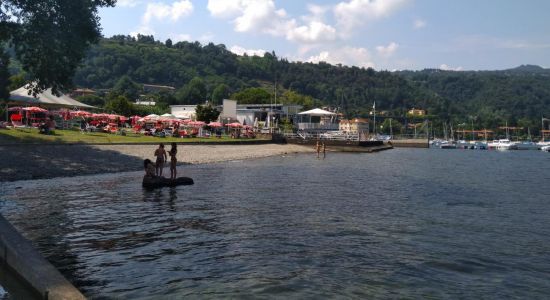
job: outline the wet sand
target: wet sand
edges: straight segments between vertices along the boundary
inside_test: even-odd
[[[0,160],[0,182],[9,181],[39,179],[129,171],[143,170],[143,159],[148,158],[154,161],[154,151],[158,145],[19,145],[17,146],[0,146],[0,152],[3,156]],[[297,145],[265,144],[261,145],[178,145],[178,158],[179,164],[192,164],[211,163],[235,160],[250,159],[296,153],[313,152],[313,148]],[[171,149],[168,144],[166,150]]]

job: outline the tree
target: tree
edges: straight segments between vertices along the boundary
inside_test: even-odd
[[[263,88],[248,88],[243,90],[232,95],[231,98],[237,101],[242,104],[265,104],[270,103],[272,95]]]
[[[204,106],[199,104],[196,108],[196,117],[198,121],[210,122],[216,120],[220,114],[221,113],[209,104],[205,105]]]
[[[78,101],[89,105],[101,107],[105,105],[105,101],[104,98],[101,97],[96,95],[81,95],[83,96],[79,96],[75,99]]]
[[[225,84],[220,84],[213,90],[212,95],[212,103],[216,105],[221,104],[223,100],[224,99],[230,96],[230,91],[229,87]]]
[[[6,101],[8,100],[10,95],[9,92],[10,92],[8,88],[10,83],[8,66],[9,62],[9,57],[5,52],[0,49],[0,100]]]
[[[118,95],[121,95],[131,100],[134,100],[138,98],[142,90],[142,86],[131,80],[129,76],[123,75],[117,82],[112,91],[113,92]]]
[[[8,90],[11,91],[12,91],[21,87],[25,85],[26,82],[24,74],[16,74],[18,75],[14,75],[10,76],[9,81]]]
[[[105,105],[105,110],[110,111],[123,115],[127,115],[125,116],[131,115],[134,110],[132,104],[126,97],[122,96],[118,95],[120,96],[114,96],[113,98],[109,99]]]
[[[179,104],[196,104],[204,102],[206,100],[207,96],[206,86],[201,78],[195,77],[190,80],[188,84],[176,93],[176,99]]]
[[[51,87],[53,92],[70,87],[72,83],[72,77],[90,44],[97,42],[100,36],[100,27],[97,7],[114,6],[116,0],[75,0],[71,1],[61,0],[42,1],[38,0],[3,0],[0,6],[0,43],[7,42],[14,48],[15,55],[28,75],[31,82],[33,92],[37,93]],[[0,89],[5,89],[4,85]]]
[[[166,47],[171,48],[173,45],[173,43],[171,39],[167,39],[165,42]]]

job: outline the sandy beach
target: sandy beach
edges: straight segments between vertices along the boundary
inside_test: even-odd
[[[154,159],[153,154],[158,145],[45,145],[0,146],[2,157],[0,161],[0,182],[5,181],[40,179],[93,174],[143,170],[143,159],[147,158]],[[178,160],[180,164],[192,164],[211,163],[234,160],[249,159],[296,153],[313,152],[313,148],[297,145],[264,144],[260,145],[178,145]],[[166,150],[171,149],[168,144]]]

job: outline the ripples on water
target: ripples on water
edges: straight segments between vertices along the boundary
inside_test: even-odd
[[[180,167],[178,172],[195,179],[195,185],[147,191],[140,188],[141,173],[134,173],[9,183],[0,186],[0,211],[38,247],[40,251],[88,296],[96,299],[119,298],[227,297],[300,298],[336,297],[357,298],[427,298],[547,298],[550,288],[550,155],[536,151],[508,152],[397,149],[376,154],[329,154],[326,160],[317,160],[314,155],[300,155],[206,165]]]

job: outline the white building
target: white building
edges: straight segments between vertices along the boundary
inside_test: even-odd
[[[198,105],[170,105],[171,113],[172,114],[177,118],[184,119],[195,119],[196,117],[196,106]]]
[[[237,104],[236,100],[223,99],[223,109],[219,119],[224,122],[231,121],[237,121],[242,124],[253,125],[257,122],[259,124],[263,124],[263,127],[273,127],[273,124],[284,118],[294,119],[298,112],[302,109],[302,105],[264,104]]]

